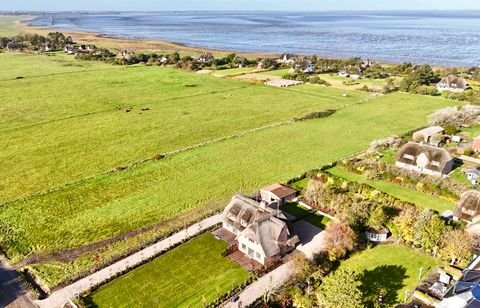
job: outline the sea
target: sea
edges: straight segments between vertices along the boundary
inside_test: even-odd
[[[359,57],[394,63],[407,62],[418,64],[426,63],[443,66],[480,66],[480,11],[381,11],[301,12],[258,12],[192,11],[190,12],[148,12],[66,13],[46,14],[29,22],[34,26],[48,26],[60,29],[94,32],[113,37],[163,40],[200,48],[244,52],[281,54],[290,53],[344,58]]]

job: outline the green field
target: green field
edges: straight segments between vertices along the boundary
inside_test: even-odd
[[[438,265],[437,261],[431,257],[404,246],[393,244],[388,245],[379,245],[374,248],[357,253],[345,261],[341,263],[340,268],[347,268],[360,275],[362,283],[361,289],[364,294],[364,300],[370,305],[376,302],[379,294],[383,293],[384,302],[387,307],[392,307],[396,306],[395,304],[403,302],[406,289],[413,293],[414,287],[419,283],[418,276],[422,267],[422,277],[431,270]]]
[[[94,307],[203,307],[228,291],[234,286],[240,284],[248,279],[249,273],[237,264],[222,256],[222,252],[227,249],[228,243],[216,239],[211,233],[206,233],[152,261],[103,286],[92,294],[91,299]]]
[[[239,74],[252,72],[256,70],[256,68],[254,67],[244,67],[242,68],[234,68],[221,70],[217,70],[213,72],[214,75],[219,76],[227,76]]]
[[[17,27],[17,25],[20,21],[27,20],[32,18],[32,16],[24,15],[18,15],[16,16],[0,16],[0,36],[11,36],[17,34],[19,31]]]
[[[51,71],[58,67],[60,74],[1,82],[0,100],[2,104],[0,108],[1,161],[6,163],[0,171],[0,202],[15,199],[108,171],[115,167],[210,140],[298,117],[310,112],[351,105],[363,99],[367,94],[353,92],[346,98],[337,90],[318,87],[303,93],[263,86],[250,85],[244,82],[194,74],[172,69],[153,67],[107,67],[103,64],[98,64],[98,70],[63,74],[63,64],[52,63]],[[16,64],[8,74],[24,69],[16,55],[1,54],[0,58]],[[26,63],[33,66],[43,62],[44,56],[28,57]],[[81,65],[87,63],[90,69],[91,62],[72,62]],[[131,112],[124,111],[131,107]]]
[[[213,144],[178,154],[159,161],[151,161],[126,171],[103,175],[69,185],[51,192],[4,205],[0,214],[0,225],[4,231],[0,236],[1,246],[10,258],[18,260],[32,252],[51,252],[80,246],[112,237],[137,228],[172,218],[215,202],[220,208],[236,191],[250,192],[272,182],[285,181],[310,169],[316,168],[342,157],[356,153],[366,148],[372,140],[409,130],[424,125],[427,113],[452,103],[445,100],[397,93],[362,104],[345,108],[327,118],[294,123],[260,131],[240,137]],[[85,161],[66,165],[65,170],[80,172],[89,166]],[[93,157],[82,151],[78,153],[72,150],[71,155],[79,161],[81,155],[88,155],[93,161],[104,157]],[[42,179],[55,171],[46,167]],[[1,171],[14,174],[15,165]],[[38,161],[48,166],[48,161],[38,156]],[[17,184],[17,191],[22,191],[22,186]],[[58,151],[58,147],[52,146],[51,151]]]
[[[399,199],[416,205],[422,208],[429,208],[434,210],[441,214],[448,210],[453,210],[454,204],[446,200],[404,187],[400,185],[390,183],[383,181],[377,181],[369,180],[362,175],[351,173],[340,167],[333,167],[335,168],[328,169],[327,172],[347,180],[367,184],[381,191],[391,195]]]

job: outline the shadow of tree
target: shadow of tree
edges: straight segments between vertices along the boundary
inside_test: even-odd
[[[360,288],[364,295],[365,303],[366,307],[374,307],[374,306],[378,299],[379,294],[383,294],[383,303],[387,306],[393,306],[399,302],[400,300],[397,295],[399,290],[400,290],[405,286],[403,282],[407,277],[406,272],[406,268],[402,266],[392,265],[384,265],[375,268],[372,270],[365,270],[360,276],[362,284]]]

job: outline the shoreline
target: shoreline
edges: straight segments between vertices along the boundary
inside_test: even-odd
[[[177,52],[197,55],[207,51],[215,56],[225,56],[232,53],[249,58],[272,58],[279,57],[281,53],[257,52],[242,52],[227,49],[223,50],[204,48],[197,46],[192,46],[182,43],[164,40],[118,37],[97,32],[68,30],[68,29],[44,26],[31,26],[27,23],[38,16],[31,16],[31,18],[15,22],[20,32],[32,33],[46,36],[50,32],[57,31],[73,38],[77,43],[90,44],[109,49],[140,51],[165,52],[166,53]],[[356,57],[354,54],[349,57],[344,57],[319,54],[315,54],[318,58],[337,60],[344,60]],[[469,66],[442,66],[419,62],[411,62],[419,65],[428,64],[434,69],[446,69],[454,67],[461,68],[465,68]],[[395,62],[370,58],[375,63],[383,65],[395,65],[405,62],[403,61]],[[308,56],[310,55],[296,54],[300,56]]]
[[[28,19],[17,22],[17,28],[21,32],[27,32],[42,35],[46,35],[50,32],[55,31],[61,32],[67,36],[71,36],[77,43],[82,43],[96,45],[100,47],[118,49],[126,49],[134,51],[148,51],[179,52],[196,53],[209,52],[213,54],[217,54],[226,55],[232,53],[242,56],[249,57],[273,57],[278,55],[273,53],[240,52],[233,50],[220,50],[198,47],[176,42],[161,40],[134,38],[125,38],[108,35],[96,32],[82,31],[77,31],[53,27],[35,26],[31,26],[27,23],[32,19]]]

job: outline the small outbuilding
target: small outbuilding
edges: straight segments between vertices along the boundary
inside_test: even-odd
[[[436,140],[434,136],[440,135],[444,133],[445,131],[443,127],[437,126],[431,126],[418,131],[414,132],[412,136],[413,140],[417,142],[423,142],[431,145],[438,146],[439,146],[439,140]]]
[[[386,241],[390,233],[388,229],[386,227],[378,228],[369,227],[365,233],[368,241],[375,242],[382,242]]]
[[[472,185],[476,186],[480,177],[480,170],[476,168],[474,169],[472,169],[466,172],[467,179],[472,183]]]
[[[263,188],[260,191],[262,201],[269,203],[276,202],[281,206],[293,200],[297,196],[297,191],[291,188],[281,184],[277,183]]]

